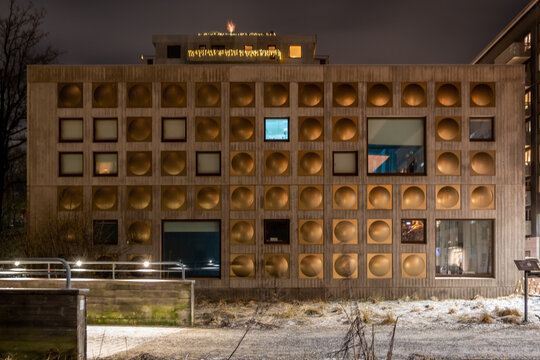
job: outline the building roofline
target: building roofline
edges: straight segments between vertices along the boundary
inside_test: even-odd
[[[483,58],[502,37],[503,37],[526,15],[540,0],[532,0],[505,28],[472,60],[471,64],[475,64]]]

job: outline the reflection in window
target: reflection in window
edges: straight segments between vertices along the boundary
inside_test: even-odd
[[[117,165],[117,157],[118,159],[117,153],[94,153],[94,176],[115,176],[118,174]]]
[[[265,137],[265,141],[289,141],[289,118],[266,118],[264,123]]]
[[[493,141],[493,118],[471,118],[469,126],[470,128],[470,137],[469,137],[471,141]]]
[[[190,277],[220,277],[220,220],[202,221],[186,221],[163,221],[163,261],[179,261],[186,266],[186,275]]]
[[[264,219],[264,244],[290,244],[290,219]]]
[[[93,241],[95,245],[118,245],[118,224],[117,220],[94,220],[93,225]]]
[[[492,259],[493,247],[493,220],[436,220],[436,275],[492,275],[493,269]]]
[[[425,236],[425,220],[421,219],[401,219],[401,243],[426,243]]]
[[[424,119],[368,119],[368,174],[425,174],[424,157]]]

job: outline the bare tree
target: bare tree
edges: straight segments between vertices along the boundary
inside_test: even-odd
[[[27,88],[26,73],[27,65],[36,64],[47,64],[55,61],[59,55],[58,51],[49,46],[43,46],[42,42],[47,35],[41,28],[45,13],[44,9],[35,9],[31,3],[21,6],[17,5],[16,0],[9,0],[7,17],[0,17],[0,173],[0,233],[5,227],[7,222],[6,215],[6,194],[11,188],[22,180],[18,177],[10,176],[10,170],[14,168],[13,164],[25,158],[26,128],[26,110]]]

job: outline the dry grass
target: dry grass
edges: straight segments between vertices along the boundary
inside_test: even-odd
[[[478,294],[476,295],[471,299],[474,300],[482,300],[486,299],[482,296]]]
[[[438,302],[439,300],[437,297],[433,296],[431,296],[430,299],[432,301]]]
[[[370,310],[365,308],[358,308],[358,317],[362,323],[364,323],[368,324],[373,323],[372,314]]]
[[[421,308],[417,306],[417,307],[412,308],[410,312],[412,313],[419,312],[422,310]]]
[[[385,300],[382,296],[378,295],[373,295],[369,297],[368,298],[367,300],[373,304],[378,304],[383,301]]]
[[[449,309],[448,314],[453,314],[457,313],[458,310],[455,308],[453,307]]]
[[[498,309],[500,308],[496,307],[495,310],[496,315],[499,317],[513,316],[520,317],[522,316],[522,314],[519,310],[510,308]]]
[[[382,325],[392,325],[396,323],[397,321],[392,312],[388,312],[387,314],[386,312],[386,318],[379,324]]]
[[[507,316],[501,317],[500,320],[501,320],[505,323],[510,324],[520,324],[521,322],[521,317],[519,316],[513,315],[509,315]]]
[[[484,312],[480,317],[479,322],[483,324],[493,324],[497,322],[493,319],[493,318],[488,312]]]

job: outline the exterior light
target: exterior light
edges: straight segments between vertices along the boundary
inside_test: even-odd
[[[82,261],[81,260],[77,260],[76,262],[76,266],[79,267],[82,265]]]
[[[149,261],[144,261],[143,266],[147,268],[148,266],[149,268],[150,263],[149,265]]]
[[[21,265],[20,264],[20,262],[19,261],[15,261],[14,265],[17,266]]]

